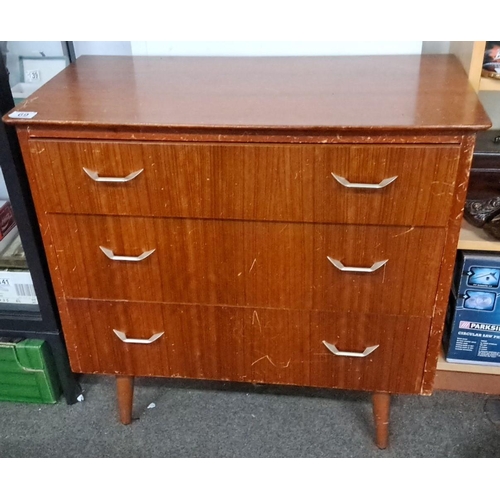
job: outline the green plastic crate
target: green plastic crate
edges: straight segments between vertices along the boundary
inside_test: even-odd
[[[18,340],[0,338],[0,401],[24,402],[33,403],[56,403],[60,397],[61,391],[53,359],[48,344],[44,341],[32,339]]]

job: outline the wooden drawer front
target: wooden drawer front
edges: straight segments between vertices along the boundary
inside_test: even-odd
[[[453,195],[459,152],[459,146],[287,145],[252,145],[92,142],[31,140],[30,145],[33,163],[29,170],[32,185],[45,212],[60,213],[135,215],[251,220],[295,221],[368,224],[446,226]],[[353,183],[377,184],[390,177],[397,176],[396,180],[382,189],[346,188],[332,177],[333,173]],[[102,176],[123,178],[142,169],[138,176],[127,182],[95,182],[84,172],[83,167]]]
[[[308,315],[301,311],[287,311],[189,305],[170,305],[145,303],[68,300],[62,315],[64,332],[72,367],[75,372],[92,373],[127,374],[139,376],[159,376],[222,380],[309,385],[309,356]],[[112,330],[124,332],[129,338],[148,339],[155,333],[165,332],[159,339],[150,344],[123,343]]]
[[[119,300],[127,300],[300,309],[313,309],[365,313],[430,315],[433,309],[445,232],[436,228],[385,227],[226,221],[121,217],[52,215],[48,217],[53,244],[51,267],[57,269],[65,288],[57,294],[68,297]],[[339,271],[327,258],[337,259],[347,266],[371,267],[374,263],[388,259],[384,266],[372,273]],[[121,256],[137,256],[154,249],[154,253],[139,262],[113,261],[104,254],[100,245]]]
[[[310,338],[311,348],[311,386],[374,390],[384,390],[394,392],[419,392],[422,379],[430,325],[430,318],[362,315],[337,314],[325,312],[312,312]],[[363,353],[367,348],[379,346],[365,357],[356,357],[333,354],[325,345],[325,341],[342,353]]]
[[[267,309],[72,300],[67,300],[67,309],[63,316],[63,327],[73,370],[77,372],[159,376],[317,386],[367,390],[388,390],[400,392],[418,392],[422,376],[429,324],[429,319],[354,315]],[[323,340],[334,343],[340,349],[362,352],[367,346],[380,345],[377,349],[365,358],[351,358],[332,355],[324,346]],[[162,336],[150,344],[124,343],[114,331],[122,332],[127,340],[149,340],[152,335],[164,332]]]

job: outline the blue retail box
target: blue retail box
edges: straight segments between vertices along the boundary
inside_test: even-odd
[[[450,300],[447,329],[448,331],[446,360],[450,362],[500,366],[500,255],[495,253],[469,252],[458,252],[454,283]]]

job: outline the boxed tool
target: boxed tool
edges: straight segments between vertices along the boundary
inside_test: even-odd
[[[448,317],[447,335],[445,339],[446,360],[450,362],[491,365],[500,366],[500,254],[493,253],[462,251],[458,255]]]

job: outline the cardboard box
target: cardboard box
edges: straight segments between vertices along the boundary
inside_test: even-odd
[[[459,252],[455,272],[455,276],[448,314],[447,335],[445,339],[446,360],[450,362],[500,366],[500,255],[495,253],[467,252]]]

